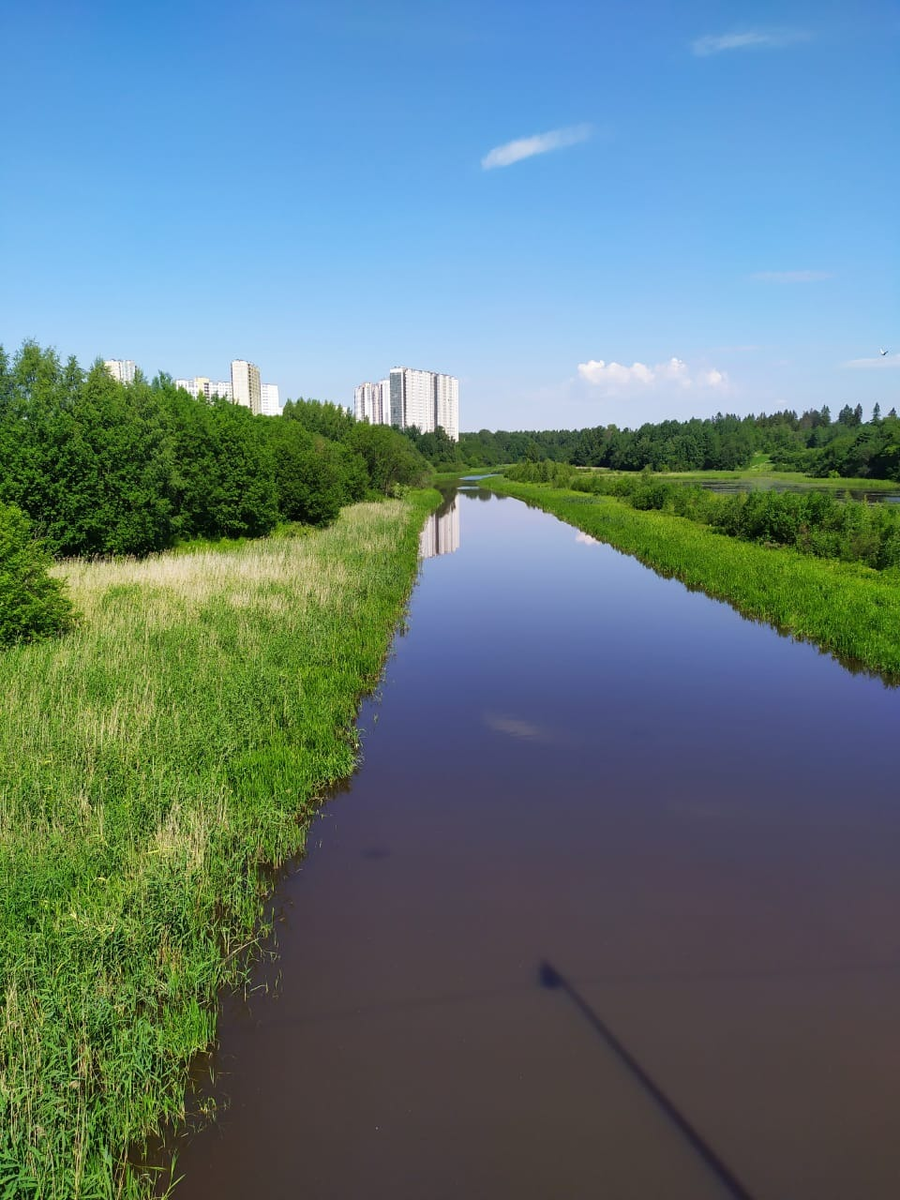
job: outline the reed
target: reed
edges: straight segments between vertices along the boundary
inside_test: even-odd
[[[416,573],[418,528],[440,496],[424,491],[399,500],[353,506],[331,527],[308,537],[249,541],[226,553],[210,550],[113,562],[71,562],[60,567],[82,619],[65,639],[10,649],[0,658],[0,1196],[47,1199],[150,1195],[151,1183],[128,1166],[128,1149],[183,1115],[187,1064],[215,1038],[217,992],[247,970],[248,951],[260,936],[268,866],[302,851],[310,815],[331,786],[353,770],[358,748],[354,722],[360,697],[375,684]]]

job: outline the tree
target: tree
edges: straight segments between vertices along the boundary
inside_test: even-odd
[[[179,535],[189,537],[217,537],[261,536],[269,532],[279,519],[272,453],[261,424],[276,418],[255,417],[244,407],[219,398],[206,402],[193,399],[185,392],[173,388],[168,398],[173,411],[172,430],[173,435],[175,522]]]
[[[281,519],[323,526],[333,521],[348,498],[348,478],[343,468],[342,448],[312,434],[295,420],[269,420],[267,429],[273,454],[274,474]]]
[[[7,647],[15,643],[49,637],[66,631],[74,625],[74,613],[63,582],[48,575],[50,556],[42,545],[33,539],[30,524],[26,516],[15,506],[0,505],[0,647]]]
[[[402,434],[386,426],[373,426],[363,423],[356,423],[348,443],[351,449],[360,454],[365,461],[371,488],[380,495],[391,495],[398,485],[413,485],[423,478],[427,465],[422,457]]]

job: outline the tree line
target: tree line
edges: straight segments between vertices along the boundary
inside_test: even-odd
[[[770,455],[774,468],[801,471],[815,476],[864,477],[900,480],[900,422],[893,407],[885,418],[876,404],[870,422],[863,422],[863,407],[845,405],[834,420],[827,405],[798,414],[792,410],[743,417],[719,414],[712,418],[646,423],[635,429],[620,429],[615,425],[590,427],[581,430],[495,431],[483,429],[475,433],[463,433],[455,444],[440,430],[432,434],[421,434],[416,430],[404,431],[419,451],[436,466],[448,468],[458,465],[491,467],[502,464],[551,460],[578,466],[604,467],[622,471],[639,471],[647,467],[654,471],[730,470],[745,467],[758,452]]]
[[[288,401],[281,419],[252,415],[248,409],[219,398],[193,398],[162,372],[150,382],[139,373],[130,385],[114,380],[99,361],[85,371],[73,357],[63,363],[54,351],[28,341],[11,358],[0,346],[0,503],[20,509],[52,556],[147,555],[188,539],[267,535],[281,522],[324,524],[334,519],[343,505],[371,496],[383,496],[424,479],[428,464],[408,439],[391,429],[359,423],[338,406],[309,400]]]

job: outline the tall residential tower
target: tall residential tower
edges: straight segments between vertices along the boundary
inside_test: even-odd
[[[231,364],[231,375],[232,397],[233,402],[249,408],[255,415],[261,413],[261,386],[259,369],[255,364],[245,360],[233,360]]]
[[[404,428],[415,426],[422,432],[434,432],[439,425],[454,442],[459,439],[459,380],[453,376],[404,367],[391,368],[388,379],[375,383],[362,383],[354,391],[354,413],[358,420],[365,420],[372,424],[389,424]]]

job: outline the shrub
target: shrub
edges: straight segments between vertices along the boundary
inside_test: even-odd
[[[48,576],[50,557],[41,544],[33,539],[30,524],[26,516],[15,506],[0,505],[0,648],[20,642],[53,636],[71,628],[74,622],[74,614],[63,583]]]

